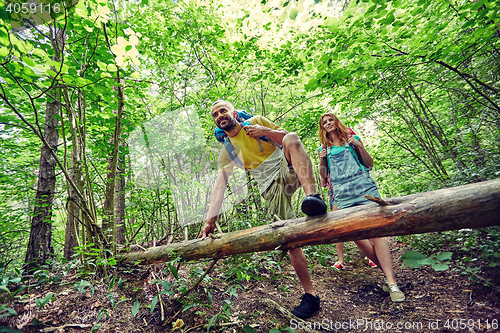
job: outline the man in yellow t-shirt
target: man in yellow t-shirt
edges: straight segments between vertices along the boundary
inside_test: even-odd
[[[301,185],[306,195],[301,207],[303,212],[309,216],[317,215],[326,213],[327,207],[321,197],[316,191],[311,161],[305,149],[296,133],[288,132],[262,116],[255,116],[249,119],[250,125],[242,126],[239,122],[238,116],[233,105],[229,101],[219,100],[212,105],[211,115],[216,125],[226,133],[243,167],[248,170],[259,185],[259,191],[268,204],[270,213],[278,215],[282,219],[291,219],[296,218],[291,205],[291,198],[296,189]],[[207,218],[199,236],[204,239],[208,234],[213,233],[215,222],[222,204],[229,174],[233,172],[233,167],[240,165],[232,159],[226,149],[222,149],[219,155],[219,172],[211,194],[210,205]],[[308,318],[319,309],[319,297],[314,295],[314,291],[308,270],[306,258],[301,248],[296,248],[288,251],[293,266],[305,292],[300,305],[291,312],[302,319]],[[268,141],[260,140],[261,137],[266,137]]]

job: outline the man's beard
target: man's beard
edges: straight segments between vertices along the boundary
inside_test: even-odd
[[[233,118],[225,118],[220,121],[219,122],[218,127],[225,131],[230,131],[236,127],[236,120]],[[220,123],[222,120],[226,120],[227,121],[226,125],[222,126],[221,127]]]

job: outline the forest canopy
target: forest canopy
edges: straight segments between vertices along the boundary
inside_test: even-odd
[[[299,135],[316,168],[318,164],[318,117],[330,110],[359,135],[374,158],[373,174],[383,199],[494,179],[500,177],[500,62],[499,2],[495,0],[463,1],[308,0],[236,1],[90,0],[61,3],[58,12],[41,17],[28,8],[22,16],[22,2],[11,0],[0,3],[0,265],[15,267],[25,272],[58,260],[78,260],[87,269],[105,269],[116,265],[115,254],[137,243],[144,247],[196,238],[203,222],[217,168],[217,155],[222,146],[212,135],[215,125],[208,110],[219,97],[231,101],[237,109],[268,118],[280,126]],[[226,194],[228,202],[219,221],[220,231],[226,232],[265,224],[272,221],[252,179],[244,171],[235,175]],[[294,197],[295,213],[305,194],[301,190]],[[55,8],[56,1],[39,1],[46,8]]]

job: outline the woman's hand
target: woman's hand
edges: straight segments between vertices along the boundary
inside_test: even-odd
[[[322,150],[318,152],[318,154],[321,160],[321,158],[326,158],[327,153],[326,150],[326,149],[322,149]]]
[[[361,142],[357,140],[354,136],[352,136],[348,138],[347,143],[351,144],[359,148],[362,148],[363,146]]]

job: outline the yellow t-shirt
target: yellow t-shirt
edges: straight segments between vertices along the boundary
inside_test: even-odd
[[[229,139],[238,155],[238,156],[243,163],[246,169],[252,169],[256,168],[272,154],[276,148],[273,144],[261,140],[263,150],[261,153],[257,139],[251,137],[247,135],[246,131],[243,129],[234,137],[230,137]],[[231,173],[234,166],[238,165],[232,161],[226,149],[222,148],[220,152],[218,160],[219,170]],[[276,130],[282,130],[282,128],[273,123],[264,117],[259,115],[258,115],[246,120],[253,125],[261,125]]]

